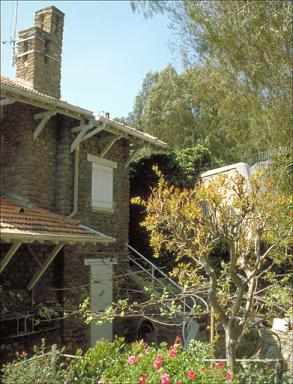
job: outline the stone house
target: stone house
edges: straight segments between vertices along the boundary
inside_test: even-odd
[[[89,293],[91,308],[97,311],[102,310],[115,298],[123,296],[123,290],[119,278],[127,268],[129,204],[129,164],[132,156],[138,148],[148,144],[157,150],[166,149],[166,144],[156,138],[104,116],[96,116],[90,111],[60,100],[61,60],[64,13],[52,6],[35,12],[35,26],[19,33],[18,52],[16,63],[16,80],[1,77],[1,281],[2,310],[1,315],[1,358],[7,360],[18,350],[28,350],[44,336],[48,341],[68,345],[72,351],[76,346],[87,347],[101,336],[111,338],[114,333],[126,336],[131,333],[135,335],[137,324],[118,322],[100,327],[86,327],[79,317],[70,316],[83,296]],[[60,320],[60,308],[66,308],[68,316],[65,320]]]

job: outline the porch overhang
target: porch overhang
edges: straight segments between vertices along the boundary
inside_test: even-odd
[[[0,273],[2,273],[6,267],[11,261],[22,244],[42,244],[55,245],[54,249],[45,262],[50,264],[64,245],[85,244],[102,244],[107,245],[115,242],[115,238],[106,235],[90,227],[83,225],[77,220],[69,219],[59,214],[53,213],[45,209],[32,207],[26,208],[19,204],[14,203],[2,198],[0,200],[0,242],[12,244],[0,262]]]
[[[107,245],[115,242],[117,240],[115,238],[102,234],[99,236],[82,235],[78,235],[50,234],[23,232],[12,232],[1,230],[0,241],[6,243],[13,243],[17,242],[26,243],[41,243],[41,244],[45,242],[55,244],[74,245],[72,244],[80,243],[84,244],[86,243],[99,244],[103,244]]]

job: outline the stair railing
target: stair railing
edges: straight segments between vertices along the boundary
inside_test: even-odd
[[[128,245],[129,250],[136,255],[141,259],[140,261],[135,258],[130,254],[128,254],[129,259],[154,280],[158,282],[162,287],[165,287],[164,283],[160,279],[156,277],[155,272],[160,275],[173,286],[176,287],[179,292],[183,292],[183,287],[179,285],[166,274],[158,267],[150,261],[138,251],[134,248],[132,246]],[[184,313],[191,312],[196,304],[194,297],[190,296],[190,298],[193,302],[193,305],[191,306],[187,303],[185,298],[180,300],[183,306]],[[143,264],[150,266],[148,270]]]

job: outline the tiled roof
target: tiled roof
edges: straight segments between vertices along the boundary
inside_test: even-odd
[[[57,103],[61,107],[65,108],[66,107],[70,109],[78,109],[79,112],[88,115],[92,115],[92,112],[83,108],[74,105],[63,100],[58,99],[48,95],[35,89],[24,83],[17,80],[13,80],[1,75],[0,78],[1,87],[2,89],[6,87],[7,87],[11,90],[16,89],[14,90],[24,92],[26,93],[32,95],[30,96],[36,95],[34,96],[40,97],[47,100],[48,102],[52,102]]]
[[[32,240],[36,240],[40,239],[44,241],[51,241],[59,239],[60,242],[74,241],[93,242],[113,242],[114,239],[96,231],[89,229],[91,228],[80,227],[80,220],[69,219],[63,216],[41,208],[26,208],[19,204],[14,203],[2,198],[0,200],[0,226],[1,238],[17,238],[22,239],[29,238]]]
[[[12,80],[1,75],[0,80],[2,97],[10,97],[20,101],[26,100],[29,105],[32,99],[37,99],[46,104],[45,108],[52,108],[59,111],[57,112],[66,114],[68,110],[75,115],[86,117],[86,119],[94,119],[98,123],[105,122],[109,126],[104,129],[111,131],[113,133],[108,127],[114,128],[116,134],[120,134],[147,142],[150,144],[163,149],[167,148],[167,144],[156,137],[128,126],[115,120],[109,119],[102,116],[94,116],[93,112],[58,99],[38,91],[20,81]]]
[[[40,92],[29,86],[25,84],[15,80],[13,80],[1,75],[0,80],[1,78],[1,84],[16,88],[33,93],[37,95],[42,96],[58,101],[58,99],[41,92]]]

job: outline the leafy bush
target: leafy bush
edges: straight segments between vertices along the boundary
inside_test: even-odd
[[[250,384],[271,384],[274,380],[274,369],[261,368],[250,365],[246,365],[236,377],[232,377],[223,362],[208,362],[203,360],[212,358],[213,352],[210,344],[197,341],[192,342],[188,350],[182,350],[181,338],[177,337],[174,344],[168,347],[166,343],[162,343],[159,348],[151,346],[142,341],[131,344],[125,344],[123,339],[117,339],[112,343],[106,340],[99,340],[94,348],[90,348],[83,354],[81,350],[77,350],[77,358],[72,360],[67,368],[60,361],[62,351],[53,348],[51,352],[47,354],[44,341],[40,348],[35,348],[35,355],[28,360],[26,353],[22,353],[14,363],[4,366],[2,379],[3,384],[194,384]]]
[[[98,342],[95,347],[87,351],[84,356],[83,360],[73,362],[71,367],[70,382],[74,383],[93,384],[164,384],[202,383],[209,384],[223,384],[228,382],[232,383],[230,375],[222,362],[218,362],[212,366],[209,362],[203,363],[203,359],[212,358],[212,351],[210,345],[195,341],[191,345],[187,352],[182,349],[180,338],[177,337],[175,343],[168,348],[167,343],[162,343],[159,349],[153,346],[149,346],[142,341],[134,343],[130,345],[124,345],[121,339],[112,343],[105,341]]]
[[[61,351],[53,346],[50,353],[47,353],[44,339],[40,347],[34,347],[34,356],[28,360],[27,354],[23,352],[17,355],[17,360],[4,366],[2,371],[3,373],[2,380],[3,384],[60,384],[66,382],[67,372],[60,360]]]

